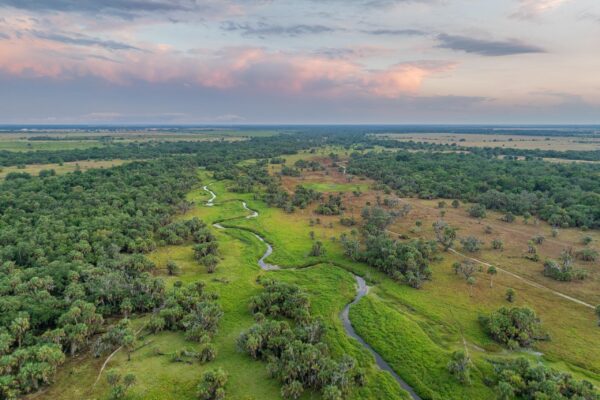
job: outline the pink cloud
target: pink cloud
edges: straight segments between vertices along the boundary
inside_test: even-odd
[[[0,40],[0,70],[15,76],[28,76],[67,79],[88,76],[100,78],[115,84],[124,85],[140,80],[151,83],[178,83],[225,90],[241,88],[263,91],[269,93],[303,94],[334,97],[348,94],[392,98],[408,93],[417,93],[424,79],[429,76],[452,68],[452,64],[441,62],[411,62],[394,65],[386,69],[372,70],[350,58],[334,59],[316,54],[273,52],[254,47],[232,47],[216,51],[204,50],[185,54],[162,45],[146,46],[143,51],[128,49],[118,50],[60,42],[33,36],[23,31],[21,35],[14,35],[8,40]]]

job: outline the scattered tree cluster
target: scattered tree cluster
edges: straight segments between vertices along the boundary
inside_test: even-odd
[[[164,330],[179,331],[184,331],[186,339],[192,341],[204,344],[208,344],[217,331],[223,312],[217,301],[218,297],[215,293],[210,293],[205,291],[205,284],[200,281],[190,285],[179,287],[175,286],[172,292],[167,295],[163,306],[156,314],[152,316],[147,327],[153,333]]]
[[[348,168],[349,173],[368,176],[393,188],[402,196],[416,196],[422,198],[449,198],[478,203],[478,207],[469,210],[471,215],[480,218],[485,217],[485,209],[496,210],[515,215],[535,215],[553,225],[561,227],[575,226],[593,228],[600,228],[600,214],[596,213],[600,206],[600,180],[594,178],[600,170],[600,166],[593,164],[560,164],[541,161],[519,161],[490,158],[474,153],[437,153],[400,151],[396,153],[385,152],[381,153],[370,152],[365,154],[353,153]]]
[[[548,399],[557,400],[567,399],[578,400],[600,400],[600,394],[591,383],[585,380],[579,381],[573,378],[570,374],[554,370],[539,363],[533,363],[524,358],[519,358],[495,363],[495,370],[497,377],[496,392],[499,400],[511,400],[515,399],[534,400]]]
[[[301,173],[299,169],[293,168],[286,165],[284,165],[279,173],[283,176],[297,177],[301,176]]]
[[[212,234],[208,228],[204,227],[196,233],[194,237],[194,242],[196,243],[193,247],[195,259],[206,267],[208,273],[213,273],[216,269],[218,262],[219,264],[218,251],[218,243],[216,237]]]
[[[294,164],[295,167],[302,170],[307,169],[311,170],[312,171],[319,171],[324,169],[322,165],[318,162],[313,160],[309,160],[299,159],[301,160],[297,160]]]
[[[179,245],[191,241],[198,242],[204,238],[207,234],[207,228],[206,224],[194,216],[192,219],[184,221],[173,222],[158,229],[157,236],[159,240],[158,245]]]
[[[250,307],[255,314],[256,324],[242,334],[238,339],[238,347],[253,358],[268,361],[268,369],[270,376],[277,379],[282,383],[281,394],[285,399],[298,399],[306,389],[320,391],[325,400],[339,400],[347,396],[354,386],[364,384],[364,374],[352,357],[345,356],[339,361],[332,358],[326,345],[322,340],[325,328],[320,320],[313,318],[310,314],[310,306],[307,295],[297,286],[270,280],[262,280],[266,291],[252,299]],[[285,320],[272,319],[283,317],[291,319],[294,323],[294,328]]]
[[[320,203],[315,210],[315,213],[322,215],[338,215],[342,214],[343,210],[345,209],[342,202],[342,196],[338,194],[339,195],[334,195],[330,194],[327,200]]]
[[[547,259],[544,263],[543,275],[556,280],[561,281],[584,280],[588,274],[586,270],[575,268],[574,263],[574,257],[571,250],[563,250],[558,261],[551,259]]]
[[[292,197],[291,202],[294,207],[298,207],[303,209],[315,201],[321,200],[323,198],[322,193],[309,188],[307,188],[301,185],[295,187],[295,191]]]
[[[488,316],[480,316],[479,321],[480,323],[493,339],[511,349],[516,349],[520,347],[529,347],[535,340],[547,340],[548,336],[542,329],[539,319],[534,311],[525,307],[521,308],[517,307],[508,308],[502,307]]]
[[[347,256],[355,260],[360,260],[392,277],[396,281],[403,282],[414,288],[420,288],[426,280],[431,279],[431,271],[428,263],[433,260],[437,253],[437,247],[435,242],[422,240],[406,241],[393,240],[386,232],[387,226],[393,221],[394,215],[378,207],[366,207],[362,212],[363,222],[362,233],[363,245],[356,235],[342,235],[341,243]]]

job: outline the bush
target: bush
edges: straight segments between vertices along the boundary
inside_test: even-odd
[[[502,240],[500,239],[494,239],[492,242],[492,248],[496,250],[502,250],[504,249],[504,245]]]
[[[542,331],[540,322],[533,310],[525,307],[521,308],[517,307],[509,308],[503,307],[488,316],[479,316],[480,323],[493,339],[500,343],[505,345],[511,349],[516,349],[520,347],[528,347],[536,340],[545,340],[549,337]]]
[[[577,259],[579,259],[583,261],[587,261],[589,262],[598,260],[599,256],[598,251],[588,248],[586,248],[579,251],[577,251],[575,255]]]
[[[484,242],[473,236],[469,236],[462,239],[461,238],[461,243],[463,247],[463,249],[469,252],[476,252],[480,250],[482,245],[484,244]]]
[[[577,269],[573,267],[572,263],[568,257],[563,256],[559,262],[552,259],[548,259],[544,262],[544,266],[543,275],[559,281],[569,282],[573,280],[584,280],[587,276],[587,271],[581,269]]]
[[[486,208],[484,205],[480,204],[475,204],[469,208],[468,212],[471,217],[478,218],[485,218],[486,216]]]
[[[537,235],[532,238],[532,240],[533,242],[538,245],[542,245],[545,239],[546,238],[542,235]]]
[[[463,351],[455,351],[452,355],[451,361],[447,365],[448,371],[460,382],[464,384],[468,384],[471,382],[469,369],[470,371],[471,363],[469,356]]]
[[[516,297],[516,293],[514,289],[510,288],[509,287],[506,291],[505,296],[506,300],[511,303],[514,302]]]
[[[317,241],[313,243],[310,253],[309,251],[309,256],[313,257],[317,257],[321,256],[325,253],[325,249],[323,247],[323,243],[319,241]]]
[[[508,223],[512,223],[514,222],[516,218],[515,215],[509,212],[510,213],[505,214],[501,219],[503,221]]]
[[[169,260],[166,265],[166,268],[169,276],[179,275],[180,269],[177,263],[171,260]]]
[[[216,368],[218,369],[211,370],[204,373],[197,387],[197,395],[200,400],[219,400],[224,399],[226,394],[225,389],[228,379],[227,373],[221,368]]]
[[[597,400],[600,395],[591,383],[585,380],[577,381],[568,373],[560,372],[547,367],[541,363],[531,363],[526,359],[522,357],[515,359],[496,363],[495,370],[498,380],[496,390],[500,399],[509,399],[518,398],[528,400],[559,399]]]

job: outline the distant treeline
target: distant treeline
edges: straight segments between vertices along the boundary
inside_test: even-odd
[[[531,159],[536,158],[552,158],[569,160],[600,161],[600,150],[568,150],[562,151],[554,150],[509,148],[497,147],[479,147],[461,146],[457,144],[442,144],[414,141],[405,141],[372,139],[368,141],[369,147],[379,146],[392,149],[425,150],[468,152],[490,158],[503,156],[506,157],[523,157]]]
[[[386,140],[372,137],[374,127],[362,126],[315,126],[317,127],[289,129],[294,132],[268,137],[259,137],[240,142],[212,141],[203,142],[195,141],[156,141],[137,143],[115,143],[106,138],[93,138],[102,142],[98,147],[83,149],[59,150],[40,150],[25,152],[0,151],[0,167],[5,166],[57,163],[85,160],[136,159],[151,159],[162,156],[208,153],[215,155],[214,160],[219,162],[224,154],[235,154],[237,159],[277,157],[279,155],[292,154],[301,149],[326,145],[340,145],[347,148],[368,149],[377,146],[396,149],[452,151],[467,151],[487,157],[509,156],[533,158],[554,158],[575,160],[600,161],[600,151],[573,151],[511,149],[496,147],[479,148],[445,144],[435,144],[422,142]],[[51,136],[46,135],[29,138],[29,140],[71,140],[66,138],[57,139]],[[378,131],[384,127],[375,127]],[[207,160],[203,154],[202,159]]]
[[[244,141],[237,142],[217,141],[171,141],[121,144],[115,144],[85,149],[61,150],[56,151],[42,150],[23,152],[0,151],[0,166],[58,163],[85,160],[138,159],[151,159],[171,155],[194,155],[201,165],[222,164],[225,159],[234,162],[254,158],[269,158],[289,154],[295,154],[298,150],[327,145],[342,145],[347,147],[362,140],[362,136],[358,136],[346,134],[333,134],[326,136],[315,134],[292,135],[282,134],[277,136],[254,138]]]
[[[484,207],[521,215],[529,212],[556,226],[572,226],[600,228],[600,164],[565,164],[551,163],[534,160],[522,161],[491,159],[479,154],[461,153],[401,152],[395,153],[381,153],[353,154],[348,167],[348,173],[367,176],[389,186],[402,196],[416,196],[422,198],[449,198],[481,203]]]

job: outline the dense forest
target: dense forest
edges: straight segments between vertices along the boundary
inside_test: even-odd
[[[509,212],[518,215],[529,213],[547,221],[552,225],[565,227],[572,226],[594,228],[600,228],[600,180],[596,178],[600,172],[600,166],[593,164],[556,164],[533,160],[525,161],[491,159],[475,154],[438,153],[401,151],[397,153],[381,153],[353,154],[347,172],[358,175],[364,175],[388,185],[401,196],[416,196],[422,198],[447,198],[479,203],[487,208]]]
[[[164,301],[164,282],[150,274],[154,265],[142,255],[155,248],[158,238],[154,233],[169,222],[171,216],[186,207],[184,197],[196,181],[194,165],[186,161],[160,160],[146,163],[136,162],[115,168],[41,178],[8,180],[0,186],[0,340],[1,369],[0,392],[4,398],[10,398],[16,393],[34,390],[51,379],[54,370],[64,359],[63,352],[73,355],[88,344],[90,338],[100,330],[104,317],[127,311],[150,311]]]

